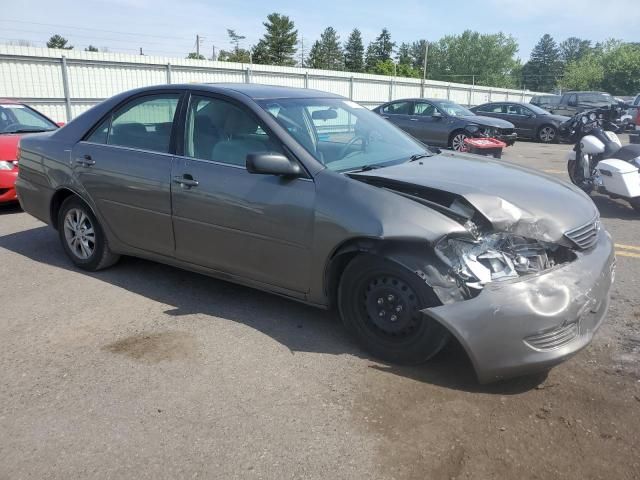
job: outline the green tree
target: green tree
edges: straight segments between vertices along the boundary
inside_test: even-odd
[[[640,45],[629,43],[624,43],[615,41],[605,42],[602,51],[602,57],[601,62],[604,73],[604,77],[602,81],[602,89],[614,95],[633,95],[640,92]]]
[[[562,73],[562,67],[560,49],[551,35],[545,34],[534,48],[532,52],[529,61],[523,66],[523,83],[527,88],[538,91],[551,91],[556,85]]]
[[[186,58],[189,59],[205,60],[206,59],[205,56],[196,52],[190,52],[187,56]]]
[[[91,52],[99,52],[99,49],[96,47],[92,45],[90,45],[84,49],[86,50],[84,51]]]
[[[342,70],[344,67],[344,55],[339,42],[339,37],[336,31],[333,27],[327,27],[322,34],[319,41],[314,42],[308,57],[308,65],[313,68],[332,70]]]
[[[377,37],[375,42],[377,59],[379,61],[385,62],[392,59],[393,51],[396,45],[395,43],[391,41],[391,36],[389,31],[384,27],[379,36]]]
[[[240,42],[247,37],[237,34],[233,29],[227,29],[227,32],[230,39],[230,43],[234,46],[231,51],[221,50],[218,56],[218,60],[225,61],[243,63],[249,63],[251,60],[251,54],[249,50],[240,47]]]
[[[596,90],[600,89],[605,75],[601,57],[596,54],[589,54],[577,60],[568,63],[565,69],[563,78],[560,85],[567,90]]]
[[[410,53],[412,60],[414,70],[415,69],[422,71],[424,67],[424,60],[427,43],[428,42],[424,39],[417,41],[413,42],[410,47]]]
[[[468,83],[474,82],[499,87],[515,87],[518,83],[513,76],[514,70],[518,67],[518,63],[514,58],[519,46],[514,38],[503,33],[485,34],[468,30],[459,35],[449,35],[429,44],[427,75],[430,79]],[[422,62],[425,57],[422,52]]]
[[[344,57],[345,69],[352,72],[362,72],[364,69],[364,48],[361,33],[356,27],[350,34],[344,47]]]
[[[377,63],[378,63],[377,48],[374,42],[370,42],[366,50],[364,64],[365,62],[365,71],[370,72],[374,70]]]
[[[579,61],[587,54],[591,51],[591,40],[585,40],[575,37],[570,37],[560,43],[559,47],[562,61],[566,64]]]
[[[74,48],[72,45],[68,45],[68,40],[57,34],[53,34],[47,42],[47,47],[50,48],[69,50]]]
[[[294,57],[299,34],[295,28],[294,22],[290,20],[288,16],[273,13],[267,16],[267,21],[263,23],[266,29],[266,33],[254,48],[253,53],[253,57],[254,63],[270,64],[284,66],[294,66],[296,63]]]

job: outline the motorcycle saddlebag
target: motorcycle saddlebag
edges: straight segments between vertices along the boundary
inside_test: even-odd
[[[631,198],[640,196],[640,175],[637,167],[627,162],[617,159],[608,159],[598,162],[597,169],[601,176],[604,188],[610,193],[624,197]]]

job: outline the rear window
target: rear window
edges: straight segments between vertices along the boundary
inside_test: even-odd
[[[613,102],[613,98],[609,94],[596,92],[589,93],[579,94],[579,101],[583,103],[588,103],[601,104],[605,103],[608,104]]]

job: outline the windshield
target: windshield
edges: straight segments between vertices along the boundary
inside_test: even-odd
[[[20,104],[0,104],[0,134],[36,132],[49,131],[57,129],[57,125],[52,122],[42,115],[28,107]]]
[[[454,117],[471,116],[475,115],[474,113],[467,109],[453,102],[447,101],[435,101],[433,102],[438,108],[438,109],[447,114]]]
[[[262,100],[258,103],[315,158],[329,169],[340,172],[376,168],[404,162],[414,155],[431,155],[428,149],[383,118],[354,102],[337,98],[305,98],[293,99]]]
[[[537,106],[532,104],[528,104],[527,107],[530,110],[534,113],[538,115],[547,115],[550,113],[549,112]]]

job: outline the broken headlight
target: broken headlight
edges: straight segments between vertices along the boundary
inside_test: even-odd
[[[536,273],[552,268],[557,264],[570,260],[570,252],[565,247],[506,233],[494,233],[478,238],[446,238],[437,245],[436,250],[441,258],[450,266],[455,277],[469,289],[478,290],[482,289],[486,283],[517,278],[524,275]]]

